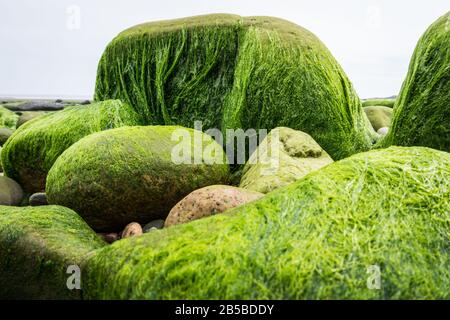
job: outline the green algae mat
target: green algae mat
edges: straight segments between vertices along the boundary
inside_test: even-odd
[[[260,200],[234,209],[223,214],[120,241],[101,249],[88,260],[84,272],[84,297],[90,299],[415,299],[449,299],[450,275],[450,201],[450,153],[420,147],[391,147],[355,155],[329,165],[286,187],[270,193]],[[375,289],[367,285],[371,270],[380,270],[380,287]]]
[[[408,73],[401,89],[400,94],[395,105],[391,128],[385,139],[381,141],[381,146],[399,145],[406,146],[423,146],[450,152],[450,146],[450,25],[450,11],[432,24],[421,37],[416,47],[411,60]]]
[[[322,42],[309,31],[288,21],[270,17],[243,17],[225,14],[218,14],[142,24],[123,31],[107,46],[98,66],[95,95],[95,100],[120,99],[132,106],[143,117],[146,124],[172,124],[193,127],[195,120],[203,121],[203,128],[234,129],[272,129],[280,125],[303,131],[309,134],[335,159],[340,159],[355,153],[370,149],[374,137],[374,133],[361,108],[361,103],[345,73]]]

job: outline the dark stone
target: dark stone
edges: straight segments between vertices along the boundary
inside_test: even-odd
[[[41,206],[48,205],[46,193],[36,193],[32,195],[31,196],[29,199],[29,205],[32,206]]]
[[[30,101],[18,105],[16,106],[10,106],[6,105],[5,107],[12,111],[54,111],[61,110],[64,108],[65,104],[56,102],[36,101]]]
[[[14,132],[10,129],[5,127],[1,128],[0,129],[0,146],[4,146],[3,145],[8,139],[12,134]]]
[[[82,105],[86,105],[91,104],[91,101],[90,100],[86,100],[80,103]]]
[[[154,220],[147,224],[143,227],[143,232],[146,233],[147,233],[155,229],[163,229],[165,221],[161,219],[157,219],[159,220]]]
[[[63,100],[62,99],[59,99],[55,100],[55,103],[63,103]]]
[[[111,244],[116,241],[119,240],[120,240],[120,235],[117,233],[98,233],[98,235],[102,237],[107,243]]]

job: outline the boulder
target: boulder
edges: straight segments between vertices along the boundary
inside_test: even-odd
[[[409,146],[423,146],[450,152],[450,114],[449,110],[450,102],[450,29],[449,25],[450,15],[449,11],[432,24],[421,37],[416,47],[411,60],[408,73],[402,87],[394,109],[392,121],[389,132],[384,139],[380,141],[380,148],[392,145]]]
[[[165,227],[169,227],[174,225],[181,224],[221,213],[227,210],[258,199],[264,196],[264,194],[257,192],[231,186],[221,185],[212,185],[194,191],[181,200],[170,212],[165,222]]]
[[[29,199],[29,205],[32,206],[39,206],[48,205],[48,203],[47,198],[45,193],[34,193],[36,194],[32,194]]]
[[[81,299],[81,290],[74,289],[70,290],[67,284],[74,285],[76,278],[70,279],[72,275],[76,277],[75,272],[83,270],[83,263],[86,257],[96,250],[106,245],[75,212],[69,209],[57,206],[33,207],[12,207],[0,206],[0,299]]]
[[[27,111],[25,112],[34,111],[56,111],[61,110],[64,108],[65,104],[61,102],[43,101],[28,101],[15,105],[7,106],[8,109],[12,111]]]
[[[93,134],[82,139],[64,152],[57,160],[50,171],[47,180],[46,190],[49,203],[62,205],[74,209],[97,231],[108,232],[122,230],[129,222],[137,222],[143,224],[155,219],[165,219],[173,206],[185,196],[195,190],[208,185],[228,183],[229,169],[222,147],[209,136],[198,131],[176,126],[152,126],[142,127],[136,126],[115,129]]]
[[[130,104],[143,117],[146,124],[194,126],[194,120],[202,121],[204,128],[235,129],[272,129],[279,126],[289,127],[309,133],[334,159],[344,158],[354,153],[370,149],[376,133],[372,129],[362,110],[360,101],[345,73],[323,43],[311,32],[291,22],[271,17],[243,17],[227,14],[214,14],[173,20],[144,23],[126,30],[113,39],[104,52],[98,66],[95,94],[95,100],[120,99]]]
[[[121,234],[121,237],[122,239],[134,236],[138,236],[143,234],[143,231],[141,225],[138,223],[132,222],[127,225]]]
[[[333,162],[331,158],[312,137],[303,132],[284,127],[280,127],[271,131],[251,156],[243,169],[243,174],[240,184],[241,188],[267,193],[276,189],[287,185],[303,177],[309,173],[319,169]]]
[[[88,299],[252,299],[449,299],[450,276],[449,243],[450,201],[450,153],[419,147],[392,147],[358,154],[331,164],[306,176],[293,184],[275,191],[258,200],[209,218],[122,240],[100,250],[87,261],[83,276],[84,289],[83,296]]]
[[[9,128],[5,127],[1,127],[3,128],[0,128],[0,146],[4,146],[3,145],[8,139],[12,134],[14,132]]]
[[[14,133],[5,145],[2,154],[3,167],[6,175],[16,180],[28,193],[42,192],[45,188],[45,181],[48,171],[61,153],[78,140],[91,133],[127,125],[135,125],[140,123],[140,118],[131,107],[117,100],[101,102],[86,106],[73,106],[57,112],[46,114],[21,126]]]
[[[393,113],[392,108],[384,106],[367,106],[369,107],[364,107],[364,111],[366,115],[371,123],[374,130],[377,131],[381,128],[385,127],[389,127],[391,122],[392,114]]]
[[[150,222],[143,227],[143,232],[146,233],[154,230],[158,230],[164,228],[165,221],[161,219],[157,219]]]
[[[9,178],[4,176],[0,176],[0,205],[15,206],[20,205],[24,195],[21,187],[18,183],[13,180]]]

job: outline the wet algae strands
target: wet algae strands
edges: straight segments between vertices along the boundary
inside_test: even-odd
[[[394,109],[391,129],[380,145],[384,146],[394,145],[411,146],[425,146],[449,152],[450,148],[450,12],[448,12],[431,25],[419,40],[414,52],[406,79],[403,84]]]
[[[416,299],[420,298],[449,299],[450,275],[449,245],[450,229],[450,153],[420,147],[391,147],[386,149],[361,153],[329,165],[284,188],[276,190],[260,200],[237,208],[222,214],[120,241],[101,249],[87,261],[84,274],[84,298],[99,299],[334,299]],[[374,266],[380,269],[380,290],[370,290],[367,285],[370,270],[375,270]]]
[[[140,117],[131,107],[118,100],[109,100],[85,106],[73,106],[57,112],[41,116],[26,123],[16,130],[4,146],[1,154],[4,173],[15,180],[28,192],[44,191],[46,175],[57,158],[69,147],[81,138],[94,132],[110,129],[127,125],[137,125],[141,122]]]
[[[335,160],[370,149],[374,133],[361,108],[361,103],[345,73],[322,42],[309,31],[290,22],[272,17],[243,17],[225,14],[216,14],[138,25],[122,32],[108,45],[99,63],[96,83],[95,100],[117,98],[129,103],[142,116],[147,124],[175,124],[193,128],[195,120],[202,120],[204,128],[234,129],[239,128],[272,129],[281,125],[309,133]]]
[[[67,271],[70,265],[75,265],[81,268],[85,257],[92,252],[106,245],[86,223],[72,210],[58,206],[20,207],[0,206],[0,298],[7,299],[81,299],[81,290],[69,290],[67,286],[67,280],[70,275]]]

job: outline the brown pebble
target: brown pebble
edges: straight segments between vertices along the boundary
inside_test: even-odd
[[[140,224],[135,222],[132,222],[126,226],[122,233],[122,238],[124,238],[141,235],[144,233]]]

